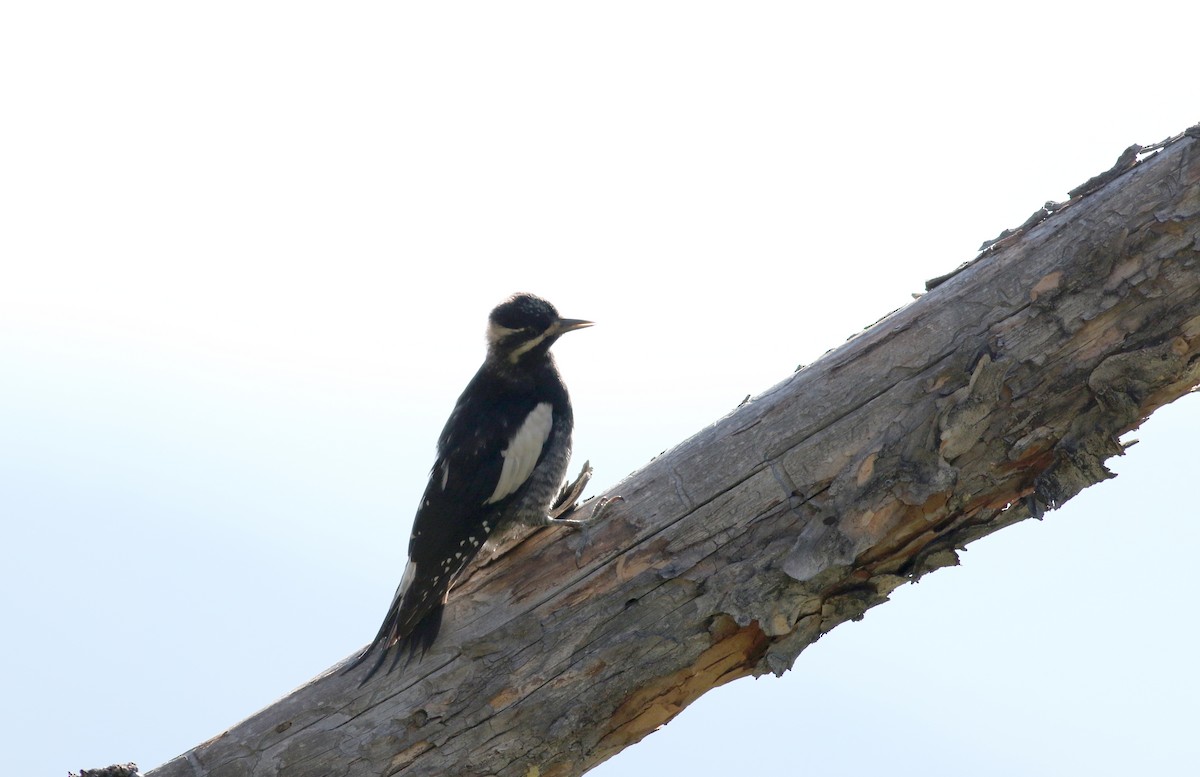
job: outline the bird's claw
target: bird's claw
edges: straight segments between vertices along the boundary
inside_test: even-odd
[[[604,515],[613,504],[624,501],[624,497],[619,495],[601,497],[596,505],[593,509],[591,515],[586,519],[587,523],[592,523],[597,521],[604,516]]]
[[[602,518],[611,506],[617,502],[625,500],[622,496],[614,495],[600,498],[588,517],[579,519],[569,518],[560,518],[548,517],[547,523],[551,525],[564,525],[576,529],[582,529],[590,526]]]

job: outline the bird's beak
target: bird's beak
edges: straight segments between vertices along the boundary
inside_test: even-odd
[[[568,332],[592,326],[594,322],[586,320],[572,319],[560,319],[553,324],[552,328],[555,334],[558,335]]]

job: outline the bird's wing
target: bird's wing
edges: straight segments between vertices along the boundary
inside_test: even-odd
[[[496,527],[495,522],[502,507],[529,477],[541,457],[553,426],[552,405],[525,397],[501,398],[481,392],[454,409],[439,442],[439,452],[415,518],[409,550],[410,560],[420,563],[441,562],[459,551],[473,555]]]
[[[476,555],[496,527],[502,511],[539,462],[553,426],[552,404],[493,391],[474,391],[469,387],[452,413],[439,440],[439,452],[415,518],[406,569],[374,644],[388,645],[413,635],[426,650],[436,634],[442,604],[454,578]]]

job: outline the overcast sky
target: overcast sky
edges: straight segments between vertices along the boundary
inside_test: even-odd
[[[0,411],[0,586],[4,772],[33,777],[134,760],[146,771],[231,726],[358,649],[373,635],[401,572],[411,520],[444,418],[481,359],[487,310],[517,289],[545,295],[566,315],[599,322],[555,348],[577,410],[576,454],[593,462],[600,490],[896,308],[1001,231],[1110,165],[1129,143],[1152,143],[1196,123],[1195,2],[1159,3],[1140,10],[1095,3],[930,4],[642,3],[6,3],[0,16]],[[597,775],[768,773],[838,775],[1118,775],[1185,772],[1198,761],[1194,550],[1200,543],[1193,487],[1200,403],[1193,395],[1157,413],[1107,481],[1054,512],[972,545],[961,567],[939,571],[811,647],[783,679],[741,680],[704,697],[666,727],[592,772]]]

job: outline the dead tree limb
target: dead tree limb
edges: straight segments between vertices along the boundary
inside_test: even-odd
[[[1065,502],[1084,488],[1111,476],[1103,462],[1123,449],[1118,437],[1200,382],[1200,138],[1179,137],[1021,227],[922,297],[665,454],[612,489],[626,498],[589,537],[553,529],[534,532],[454,588],[442,639],[421,663],[358,687],[359,675],[330,672],[233,728],[148,774],[154,777],[271,775],[327,777],[365,775],[577,775],[635,743],[709,689],[743,676],[784,672],[815,638],[885,600],[895,587],[957,560],[956,551],[981,536]]]

